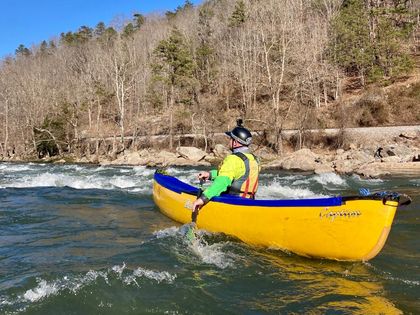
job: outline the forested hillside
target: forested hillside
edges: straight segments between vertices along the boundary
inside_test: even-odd
[[[44,41],[35,47],[18,46],[14,56],[5,57],[0,64],[0,157],[31,157],[79,152],[86,139],[96,139],[96,152],[103,144],[100,139],[114,136],[122,150],[136,142],[136,137],[159,134],[168,135],[168,147],[175,146],[172,135],[182,133],[209,135],[233,126],[238,117],[242,117],[246,125],[255,130],[264,130],[265,143],[278,152],[282,151],[281,131],[286,128],[297,129],[419,123],[420,119],[419,40],[419,0],[208,0],[196,8],[188,1],[176,10],[160,15],[134,15],[132,20],[119,25],[107,25],[99,21],[94,29],[82,25],[77,32],[64,32],[55,39]]]

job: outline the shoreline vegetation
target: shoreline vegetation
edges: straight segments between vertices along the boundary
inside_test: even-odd
[[[420,72],[420,1],[313,0],[303,1],[279,0],[206,0],[197,7],[187,0],[174,11],[144,16],[139,13],[117,25],[106,25],[100,21],[94,28],[82,26],[76,31],[66,32],[31,47],[19,46],[14,54],[0,59],[0,161],[30,161],[159,166],[174,165],[215,165],[228,153],[222,133],[233,128],[237,118],[242,118],[246,127],[255,132],[253,151],[261,157],[263,168],[276,168],[317,172],[355,173],[368,177],[384,176],[388,174],[419,174]]]

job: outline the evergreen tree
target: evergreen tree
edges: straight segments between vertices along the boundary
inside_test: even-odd
[[[93,36],[93,32],[92,28],[85,26],[81,26],[76,34],[75,33],[77,43],[79,43],[79,44],[88,42]]]
[[[76,38],[75,34],[74,34],[70,31],[66,33],[64,33],[64,32],[60,34],[60,42],[62,45],[66,45],[69,46],[75,43],[76,42]]]
[[[123,37],[128,38],[126,37],[131,37],[134,33],[135,32],[135,28],[134,26],[131,22],[127,24],[124,28],[122,34]]]
[[[21,43],[15,51],[15,55],[18,57],[27,57],[31,55],[31,51],[26,47],[22,44]]]
[[[48,55],[48,45],[46,41],[44,40],[43,40],[40,45],[39,51],[42,56],[46,55],[47,53]]]
[[[160,42],[155,50],[155,54],[160,62],[155,64],[153,68],[154,72],[157,76],[171,85],[178,87],[186,87],[190,84],[194,77],[195,64],[193,60],[192,56],[183,36],[178,29],[174,28],[169,38]]]
[[[184,36],[180,33],[178,29],[174,28],[171,33],[168,39],[161,41],[155,49],[156,63],[152,64],[152,69],[154,76],[154,81],[162,83],[167,93],[167,102],[170,115],[169,127],[170,145],[171,149],[173,146],[173,121],[174,107],[175,103],[192,104],[194,96],[194,90],[196,82],[194,75],[196,67],[189,48],[185,40]]]
[[[370,38],[369,27],[369,17],[362,0],[348,0],[344,2],[339,15],[333,22],[334,39],[333,40],[333,55],[334,61],[345,69],[348,74],[352,75],[360,75],[362,79],[362,84],[364,84],[364,76],[368,71],[374,59],[374,53]]]
[[[139,30],[141,27],[145,22],[145,17],[141,14],[137,13],[135,14],[134,15],[134,25],[137,30]]]
[[[241,25],[245,22],[246,18],[246,8],[245,4],[243,0],[237,0],[236,5],[235,3],[235,8],[229,20],[229,26],[232,27],[237,27]]]
[[[398,75],[408,72],[412,68],[412,63],[408,54],[404,52],[403,48],[411,29],[406,24],[397,23],[396,13],[401,14],[402,7],[398,4],[393,7],[383,4],[373,5],[367,6],[363,0],[345,0],[339,13],[332,23],[333,38],[331,48],[331,58],[350,75],[359,75],[363,86],[365,83],[365,77],[372,82]]]
[[[56,48],[56,43],[52,40],[50,40],[48,44],[49,44],[49,50],[52,51],[56,50],[57,46]]]
[[[100,37],[104,34],[106,30],[106,26],[105,26],[104,22],[99,22],[96,26],[94,32],[94,33],[96,37]]]

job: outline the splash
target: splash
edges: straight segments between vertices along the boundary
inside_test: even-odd
[[[235,259],[238,258],[234,254],[224,251],[225,242],[220,243],[216,243],[211,245],[204,241],[200,235],[198,235],[197,239],[189,245],[193,252],[200,258],[202,262],[207,264],[214,265],[220,269],[224,269],[235,266]]]
[[[172,238],[176,238],[177,242],[173,250],[178,252],[180,248],[183,253],[185,244],[188,251],[182,255],[188,255],[192,252],[195,256],[199,258],[202,263],[214,265],[219,268],[222,269],[235,266],[235,262],[238,258],[237,256],[224,250],[225,246],[229,242],[221,242],[212,244],[208,244],[204,238],[205,237],[210,237],[214,234],[201,230],[195,230],[195,234],[196,238],[192,241],[187,238],[185,234],[186,233],[185,228],[188,225],[184,225],[180,227],[172,227],[154,232],[153,234],[157,239]]]
[[[59,290],[59,286],[55,283],[48,283],[44,280],[41,280],[39,284],[36,288],[26,291],[23,296],[26,300],[28,300],[32,302],[35,302],[51,295],[52,295],[56,294]]]
[[[52,281],[48,281],[44,279],[37,279],[37,283],[36,287],[29,289],[21,295],[19,295],[14,299],[10,297],[0,297],[0,305],[11,305],[31,303],[35,303],[50,297],[52,296],[56,296],[66,291],[71,292],[75,294],[87,286],[95,282],[99,279],[103,279],[108,286],[112,286],[109,280],[111,274],[117,275],[117,279],[120,279],[122,283],[129,285],[134,282],[138,285],[137,279],[144,278],[154,281],[159,284],[163,282],[172,283],[177,278],[177,274],[172,274],[166,271],[162,271],[150,270],[139,266],[130,273],[132,274],[124,275],[128,271],[124,262],[122,266],[116,265],[104,271],[89,270],[86,274],[79,276],[66,276]]]
[[[161,230],[160,230],[153,232],[153,236],[154,236],[158,239],[168,238],[169,237],[173,237],[181,233],[180,230],[180,228],[174,226]]]
[[[343,186],[347,186],[347,184],[345,180],[340,176],[334,173],[323,173],[325,174],[316,175],[314,178],[317,182],[323,185],[334,184],[332,185]]]
[[[277,199],[290,199],[309,198],[326,197],[323,195],[317,194],[309,189],[305,188],[285,186],[276,181],[274,181],[270,186],[262,185],[260,186],[257,195],[259,200],[260,199],[266,198],[270,199],[274,198]]]
[[[6,175],[0,179],[0,187],[5,188],[22,188],[45,187],[70,187],[76,189],[93,189],[116,190],[124,190],[139,193],[146,193],[152,190],[151,180],[148,176],[152,174],[153,170],[137,167],[136,169],[128,168],[106,168],[102,167],[94,168],[83,167],[78,165],[49,166],[47,171],[44,166],[32,165],[16,166],[16,172],[10,169],[9,164],[7,168],[2,164],[3,169],[0,169],[0,173],[2,172]]]

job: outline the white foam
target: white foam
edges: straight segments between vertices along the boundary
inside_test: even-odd
[[[198,239],[190,245],[194,253],[205,263],[214,265],[219,268],[223,269],[234,266],[234,259],[232,259],[233,254],[224,253],[223,249],[224,243],[217,243],[210,245]]]
[[[138,191],[151,191],[152,187],[151,182],[140,177],[121,175],[115,175],[110,178],[109,177],[96,174],[88,175],[80,175],[72,173],[55,173],[46,172],[35,175],[27,175],[19,178],[9,179],[5,182],[1,183],[1,187],[25,188],[34,187],[71,187],[77,189],[124,189]]]
[[[161,230],[160,230],[153,232],[153,235],[158,239],[162,239],[164,238],[176,236],[179,232],[179,228],[174,226]]]
[[[284,186],[279,183],[275,181],[271,185],[267,186],[265,185],[261,185],[258,190],[257,197],[259,199],[266,199],[264,198],[271,199],[273,198],[278,199],[289,199],[310,198],[314,198],[325,197],[325,195],[317,194],[309,189],[296,187]]]
[[[134,171],[136,175],[147,177],[148,176],[152,176],[154,174],[155,170],[150,168],[148,168],[144,166],[135,166],[134,168],[133,166],[133,171]]]
[[[151,280],[155,280],[158,284],[164,281],[168,283],[173,283],[173,281],[177,278],[176,274],[173,275],[166,271],[161,271],[161,272],[150,270],[140,267],[139,267],[133,272],[133,276],[138,277],[145,277]]]
[[[121,276],[121,275],[126,267],[125,263],[124,262],[122,266],[116,265],[112,267],[112,271],[113,271]]]
[[[33,169],[27,164],[23,165],[17,164],[0,164],[0,171],[11,172],[20,172],[29,170]]]
[[[323,173],[325,174],[320,174],[315,176],[314,179],[319,183],[323,185],[333,184],[334,185],[340,186],[347,185],[345,180],[340,176],[334,173]]]
[[[119,176],[113,176],[109,181],[110,184],[116,187],[121,188],[130,188],[135,187],[139,184],[135,181],[135,177],[129,177],[123,176],[125,177]]]
[[[357,174],[353,174],[352,177],[354,179],[361,182],[368,183],[381,183],[385,181],[379,178],[363,178],[359,175]]]
[[[59,290],[56,283],[48,283],[44,280],[41,280],[37,287],[33,289],[28,290],[24,293],[23,297],[27,300],[34,302],[49,296],[49,295],[56,294]]]

